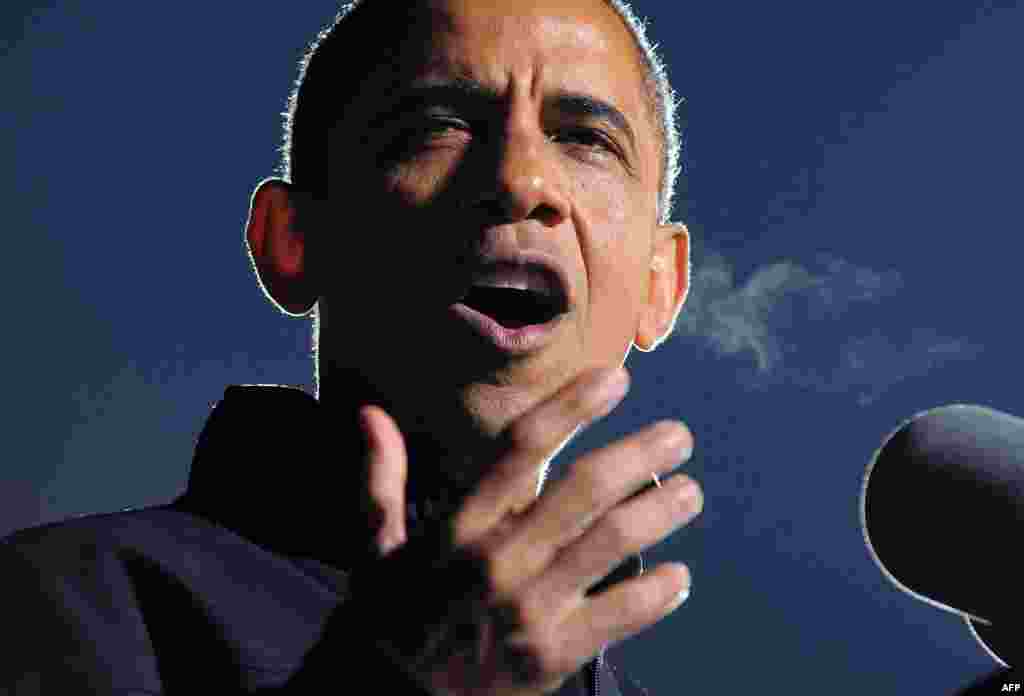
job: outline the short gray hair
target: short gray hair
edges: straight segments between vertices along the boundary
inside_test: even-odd
[[[646,23],[638,18],[626,0],[604,0],[621,18],[629,30],[637,47],[645,74],[645,86],[649,107],[652,111],[660,140],[661,152],[661,177],[659,183],[658,216],[661,223],[666,225],[670,222],[676,182],[682,169],[683,146],[677,121],[677,107],[685,104],[685,98],[678,97],[669,82],[666,65],[657,50],[657,45],[650,42],[646,33]]]

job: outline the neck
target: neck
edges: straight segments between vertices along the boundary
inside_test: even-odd
[[[452,513],[479,481],[483,473],[478,467],[492,462],[496,455],[499,444],[473,430],[468,418],[455,415],[456,407],[444,408],[442,403],[418,403],[400,402],[386,390],[370,381],[361,370],[334,365],[331,369],[322,373],[318,398],[330,422],[340,426],[339,436],[357,443],[356,461],[362,462],[366,454],[365,440],[358,427],[358,410],[363,406],[371,404],[379,406],[395,420],[404,440],[407,458],[406,502],[413,505],[412,516],[438,519]],[[406,386],[404,392],[411,395],[426,392]]]

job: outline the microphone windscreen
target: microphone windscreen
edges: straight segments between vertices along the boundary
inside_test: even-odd
[[[900,588],[933,605],[1005,629],[1021,613],[1020,575],[1015,571],[1024,527],[1024,419],[981,406],[959,404],[940,407],[919,414],[896,429],[876,452],[866,472],[861,496],[861,520],[867,546],[884,573]]]

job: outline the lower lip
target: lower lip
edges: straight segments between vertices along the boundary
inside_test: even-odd
[[[560,315],[544,324],[526,326],[519,328],[508,328],[499,324],[491,318],[461,303],[452,304],[450,309],[460,318],[469,324],[479,334],[491,342],[502,351],[513,354],[527,353],[538,349],[550,342],[554,330],[565,315]]]

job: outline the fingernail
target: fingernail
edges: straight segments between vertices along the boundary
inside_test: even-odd
[[[664,437],[666,446],[673,448],[680,464],[687,462],[691,458],[693,451],[693,437],[689,427],[680,421],[670,420],[658,424],[657,428],[654,433],[655,437]],[[681,424],[684,430],[678,429]]]
[[[690,594],[690,587],[688,586],[679,592],[675,597],[670,605],[670,611],[674,610],[681,606],[688,598]]]
[[[688,444],[682,448],[681,453],[681,462],[688,462],[691,458],[693,453],[693,449],[692,445]]]
[[[694,497],[698,494],[698,485],[696,481],[688,477],[681,474],[675,474],[669,480],[667,485],[675,492],[679,499],[684,500]]]
[[[401,545],[406,541],[403,534],[390,530],[381,533],[381,540],[379,543],[382,555],[387,555],[395,548]]]
[[[602,402],[598,412],[598,418],[606,415],[622,401],[628,391],[629,381],[627,371],[620,367],[603,373],[596,386],[596,396]]]

